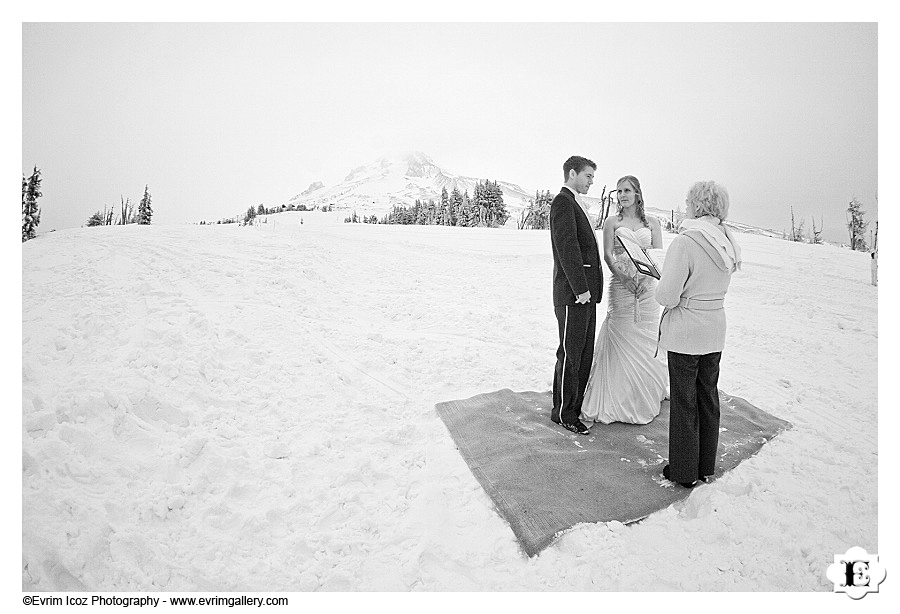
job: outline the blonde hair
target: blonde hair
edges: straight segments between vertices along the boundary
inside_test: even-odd
[[[693,208],[695,217],[706,215],[716,217],[720,220],[725,220],[729,210],[729,196],[726,188],[712,181],[701,181],[693,184],[686,194],[686,205]]]

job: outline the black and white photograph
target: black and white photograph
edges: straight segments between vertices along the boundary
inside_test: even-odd
[[[518,592],[833,593],[825,608],[887,599],[892,571],[879,525],[879,482],[892,480],[890,455],[879,459],[879,349],[879,109],[881,39],[887,31],[872,11],[800,20],[791,12],[739,21],[693,12],[581,17],[574,6],[529,21],[512,13],[452,15],[438,16],[333,16],[318,21],[182,16],[41,18],[21,20],[22,225],[21,266],[21,428],[8,447],[21,446],[21,591],[38,606],[56,595],[108,595],[100,605],[164,607],[168,595],[218,596],[220,607],[304,593]]]

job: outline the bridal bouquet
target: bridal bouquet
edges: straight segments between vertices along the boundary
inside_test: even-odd
[[[645,293],[646,289],[645,283],[643,279],[645,275],[639,275],[638,270],[627,253],[622,252],[615,255],[613,264],[614,272],[619,274],[625,278],[623,284],[634,296],[633,306],[634,322],[637,323],[640,321],[639,308],[639,298]]]
[[[614,267],[617,272],[626,277],[634,279],[637,275],[637,269],[628,254],[623,251],[614,255]]]
[[[628,290],[635,295],[635,300],[646,292],[646,276],[640,274],[628,254],[623,251],[615,255],[613,264],[614,274],[617,273],[623,277],[623,283]]]

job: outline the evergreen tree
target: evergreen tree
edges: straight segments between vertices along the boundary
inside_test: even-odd
[[[98,210],[90,216],[86,224],[87,227],[98,226],[112,225],[113,221],[113,217],[115,213],[114,209],[104,206],[104,209],[102,213]]]
[[[413,223],[417,225],[423,225],[427,223],[426,206],[417,199],[416,199],[414,207],[413,218]]]
[[[476,210],[474,210],[472,201],[469,196],[467,190],[463,193],[457,217],[457,226],[469,227],[476,226],[478,222],[478,215]]]
[[[486,179],[484,188],[485,192],[484,195],[486,202],[486,211],[485,222],[488,227],[496,227],[500,225],[500,220],[503,216],[499,208],[503,207],[502,194],[499,190],[499,185]],[[504,217],[503,222],[506,221]]]
[[[267,215],[266,210],[263,204],[261,203],[260,203],[257,208],[257,215]]]
[[[36,236],[36,229],[40,222],[40,217],[41,211],[37,204],[37,200],[43,195],[40,190],[41,178],[41,170],[35,166],[32,174],[26,183],[25,177],[23,176],[22,228],[22,241],[24,242]]]
[[[459,193],[458,201],[456,205],[454,226],[463,227],[467,225],[468,219],[468,196],[464,197],[462,193]]]
[[[530,229],[549,229],[549,218],[550,206],[553,196],[549,191],[541,192],[537,190],[534,200],[529,200],[529,204],[525,213],[523,228]]]
[[[865,232],[868,226],[868,222],[864,222],[864,216],[865,212],[861,208],[861,203],[854,197],[850,203],[847,211],[849,216],[848,224],[848,228],[850,235],[850,248],[857,251],[867,251],[867,246],[865,238]]]
[[[480,181],[477,181],[472,195],[467,225],[474,226],[484,225],[486,216],[487,201],[484,187]]]
[[[152,213],[151,198],[147,184],[145,186],[145,191],[141,201],[139,201],[137,223],[141,225],[147,225],[151,224]]]
[[[449,197],[448,204],[450,219],[450,226],[456,226],[460,225],[459,220],[459,216],[462,208],[463,202],[462,194],[459,192],[458,187],[454,187]]]
[[[449,195],[445,187],[442,187],[442,190],[438,210],[438,224],[443,225],[451,225],[451,217],[449,199]]]
[[[384,217],[381,223],[386,224],[401,224],[405,223],[404,218],[405,213],[398,205],[393,205],[391,209]]]
[[[550,213],[552,201],[554,196],[549,189],[542,194],[538,211],[541,217],[540,220],[540,228],[545,229],[549,229],[550,225],[549,218],[550,220]]]
[[[433,225],[436,223],[437,213],[437,205],[433,199],[430,199],[422,205],[423,209],[422,216],[423,223],[427,225]]]
[[[504,203],[502,190],[497,181],[492,182],[486,181],[486,198],[488,205],[489,222],[488,225],[492,227],[497,227],[505,225],[510,216]]]

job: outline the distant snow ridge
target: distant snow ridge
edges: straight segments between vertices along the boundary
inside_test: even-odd
[[[301,193],[301,196],[304,196],[324,187],[324,183],[320,181],[315,181],[317,182],[312,183],[308,188]]]
[[[339,210],[355,210],[360,214],[385,214],[394,206],[412,206],[416,199],[424,201],[431,199],[439,201],[443,188],[450,192],[455,188],[462,192],[468,191],[472,196],[477,182],[492,178],[488,177],[474,178],[452,174],[439,167],[426,153],[414,151],[378,159],[372,163],[354,168],[348,173],[341,184],[327,188],[320,182],[313,183],[309,189],[291,199],[289,203],[295,206],[304,205],[310,209],[317,206],[330,205]],[[521,209],[533,194],[517,185],[508,182],[498,181],[508,210],[513,213]]]

